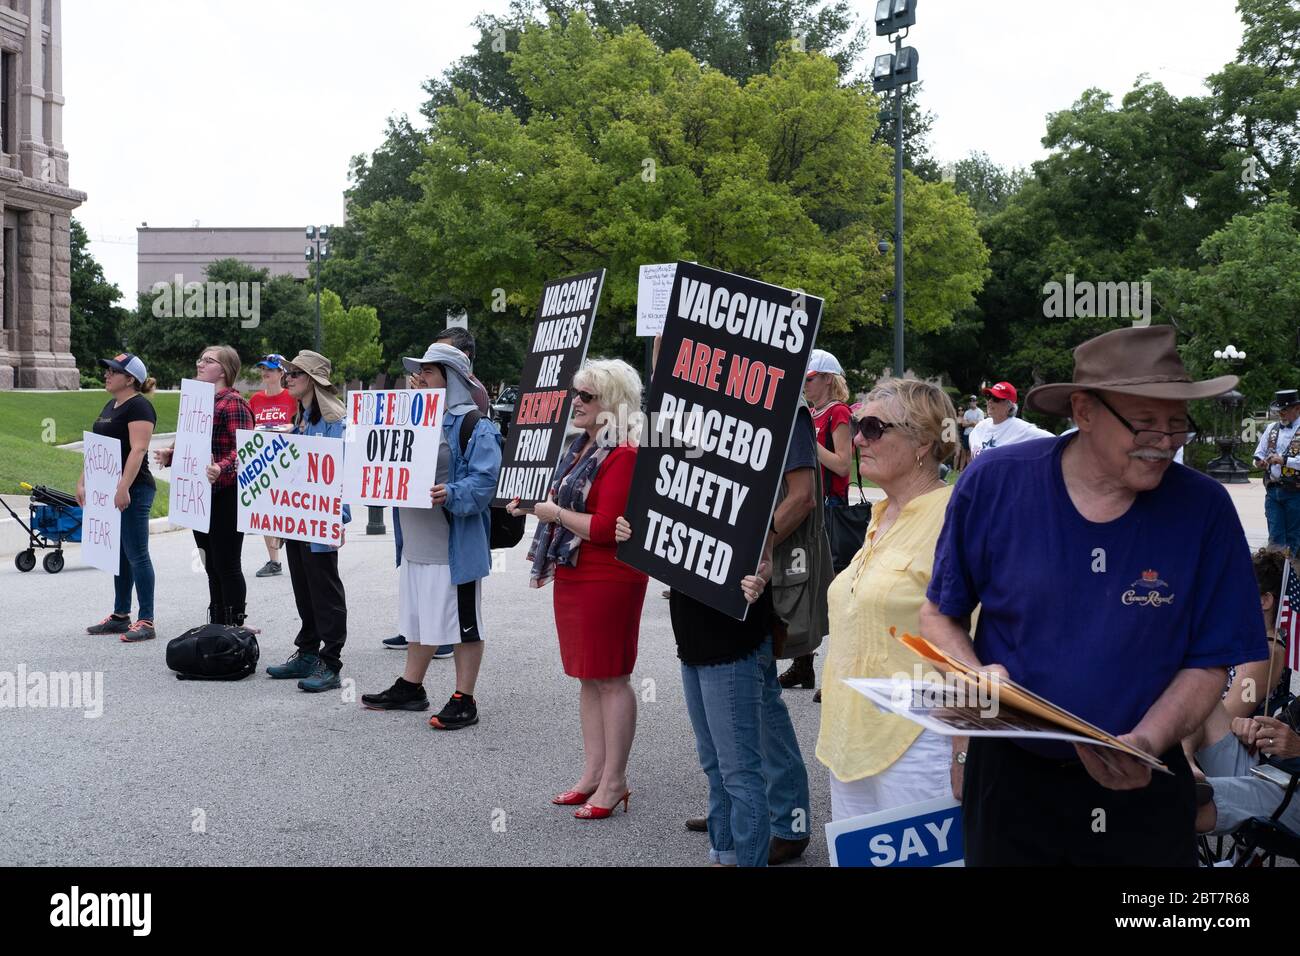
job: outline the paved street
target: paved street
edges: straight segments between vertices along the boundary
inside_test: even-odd
[[[0,570],[0,671],[102,671],[103,716],[89,720],[77,709],[0,710],[0,864],[175,865],[328,864],[416,864],[689,865],[707,862],[707,837],[683,830],[683,818],[703,811],[706,785],[696,760],[662,588],[650,583],[634,685],[643,698],[630,770],[630,812],[605,821],[580,822],[548,799],[573,784],[582,766],[576,683],[561,672],[549,591],[527,588],[526,538],[484,585],[485,659],[479,689],[481,724],[455,732],[432,731],[424,713],[370,713],[338,693],[313,696],[259,674],[237,683],[178,682],[164,664],[165,640],[202,621],[208,596],[189,532],[153,535],[151,547],[158,576],[158,640],[134,646],[82,631],[111,610],[112,579],[97,570],[80,568],[74,545],[65,572],[18,574],[7,556]],[[355,680],[356,694],[384,689],[398,676],[404,655],[379,645],[394,630],[396,589],[392,538],[350,533],[340,561],[351,613],[344,676]],[[243,565],[249,578],[251,623],[261,628],[262,665],[288,657],[297,625],[289,578],[253,579],[266,556],[260,538],[246,540]],[[808,863],[825,865],[829,799],[824,773],[812,756],[819,712],[809,690],[786,694],[812,776],[814,825]],[[433,661],[426,686],[437,709],[454,688],[452,661]]]
[[[579,822],[547,800],[574,781],[582,766],[576,685],[560,668],[549,593],[527,588],[526,541],[500,557],[501,568],[485,584],[484,613],[488,645],[478,693],[483,718],[478,726],[451,733],[431,731],[425,714],[366,712],[354,698],[387,687],[400,671],[403,655],[378,643],[394,631],[396,592],[392,537],[350,534],[341,561],[351,612],[344,676],[356,682],[351,700],[338,693],[313,696],[259,674],[237,683],[177,682],[164,664],[165,640],[202,621],[208,595],[189,532],[155,534],[151,541],[158,578],[158,640],[135,646],[82,632],[111,609],[112,583],[103,573],[81,567],[73,544],[65,572],[18,574],[7,555],[0,559],[0,671],[89,671],[103,674],[103,714],[87,720],[79,709],[0,710],[0,864],[432,864],[467,861],[489,864],[690,865],[706,861],[707,838],[683,830],[682,819],[703,810],[706,783],[697,765],[661,586],[651,582],[642,623],[640,656],[632,682],[643,698],[631,767],[631,813],[606,821]],[[262,666],[288,657],[297,625],[288,577],[255,579],[266,553],[260,539],[247,539],[244,553],[252,624],[261,628]],[[806,690],[786,694],[810,771],[814,821],[807,863],[825,865],[829,800],[824,772],[813,756],[819,711]],[[1263,543],[1262,487],[1258,483],[1230,488],[1252,545]],[[434,661],[426,685],[436,709],[453,690],[452,661]]]

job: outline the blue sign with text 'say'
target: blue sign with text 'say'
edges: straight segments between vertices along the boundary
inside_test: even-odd
[[[963,860],[963,845],[961,805],[948,797],[835,822],[826,827],[834,867],[927,867],[961,865]]]

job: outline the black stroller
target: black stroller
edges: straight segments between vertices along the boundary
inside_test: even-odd
[[[21,573],[33,570],[36,564],[35,549],[54,548],[52,552],[44,556],[42,563],[47,573],[56,574],[63,569],[65,562],[62,548],[63,542],[81,542],[83,512],[74,496],[45,486],[32,486],[24,482],[20,486],[30,493],[30,524],[25,523],[1,497],[0,503],[29,534],[29,547],[15,556],[14,564]]]

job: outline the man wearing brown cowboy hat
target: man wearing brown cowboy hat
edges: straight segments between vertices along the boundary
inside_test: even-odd
[[[1269,409],[1278,414],[1280,420],[1269,425],[1261,436],[1254,454],[1254,467],[1265,469],[1265,510],[1270,544],[1289,549],[1293,556],[1300,556],[1300,392],[1294,389],[1278,390]]]
[[[955,488],[936,550],[934,573],[921,619],[923,634],[951,655],[1000,673],[1165,762],[1169,775],[1109,748],[977,738],[955,742],[953,785],[962,798],[967,865],[1066,864],[1195,865],[1195,785],[1179,741],[1205,719],[1222,694],[1228,665],[1265,658],[1267,648],[1249,550],[1232,502],[1220,484],[1171,460],[1194,428],[1186,403],[1219,394],[1236,384],[1235,375],[1194,383],[1179,360],[1172,326],[1115,329],[1076,347],[1073,382],[1038,386],[1025,399],[1029,408],[1075,420],[1077,433],[1017,444],[976,460]],[[969,635],[970,616],[981,608],[974,642]]]

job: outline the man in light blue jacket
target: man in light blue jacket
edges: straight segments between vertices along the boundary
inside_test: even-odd
[[[429,720],[434,729],[453,730],[479,722],[474,692],[483,652],[481,625],[481,582],[491,569],[489,505],[494,497],[501,460],[501,439],[498,429],[478,412],[472,397],[469,360],[460,350],[435,342],[421,358],[404,358],[413,388],[446,388],[446,408],[434,486],[429,490],[433,508],[394,508],[394,522],[399,570],[399,627],[407,642],[407,659],[403,674],[386,692],[362,695],[363,706],[376,710],[426,710],[430,704],[422,683],[433,655],[439,646],[453,645],[457,685],[445,708]]]

